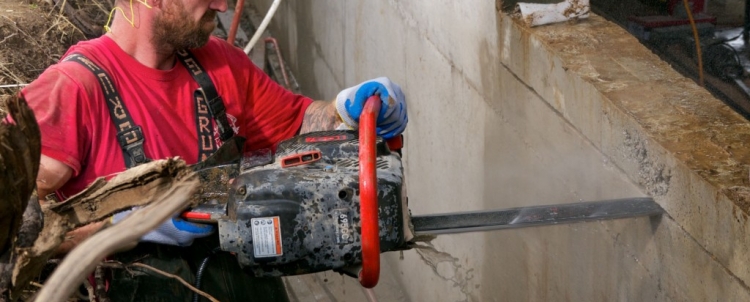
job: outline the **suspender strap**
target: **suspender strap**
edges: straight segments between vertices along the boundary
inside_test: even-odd
[[[177,56],[182,63],[188,70],[200,87],[195,93],[196,103],[199,104],[198,97],[203,97],[207,103],[209,112],[214,118],[218,127],[221,141],[225,141],[233,136],[234,132],[229,123],[227,116],[225,107],[222,99],[218,94],[212,81],[208,75],[192,54],[186,50],[177,51]]]
[[[124,104],[110,76],[102,69],[87,58],[80,54],[72,54],[64,59],[64,61],[74,61],[84,66],[92,72],[96,76],[104,95],[109,111],[112,120],[116,129],[118,142],[123,152],[126,168],[130,168],[147,162],[151,160],[146,157],[143,146],[144,138],[141,127],[135,124],[130,114]]]
[[[211,116],[213,116],[219,129],[220,137],[223,143],[235,134],[228,121],[225,107],[222,99],[218,94],[212,80],[189,51],[177,51],[177,56],[189,71],[200,87],[194,94],[196,118],[196,125],[198,136],[198,161],[202,161],[209,157],[216,149],[211,128]],[[81,54],[72,54],[64,59],[64,61],[74,61],[86,67],[97,77],[102,90],[113,122],[117,131],[117,139],[123,152],[127,169],[152,160],[146,157],[143,146],[144,139],[142,128],[134,123],[117,90],[110,76],[100,67]]]
[[[204,161],[214,153],[216,149],[214,142],[213,130],[211,126],[211,116],[205,99],[202,94],[196,91],[194,96],[195,104],[196,127],[198,136],[198,161],[200,162]]]

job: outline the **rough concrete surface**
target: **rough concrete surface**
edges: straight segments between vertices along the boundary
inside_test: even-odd
[[[750,196],[748,172],[750,124],[692,82],[679,75],[620,28],[594,15],[588,20],[527,29],[500,11],[501,2],[412,0],[366,1],[323,1],[284,1],[270,30],[281,42],[306,94],[323,99],[333,98],[340,89],[383,74],[402,86],[409,102],[410,123],[406,133],[405,163],[412,214],[426,214],[652,195],[668,212],[660,219],[641,218],[528,229],[440,236],[424,249],[382,255],[396,281],[388,287],[415,301],[750,301],[750,273],[746,258],[750,246],[747,221]],[[261,1],[267,8],[271,1]]]
[[[321,302],[354,301],[368,301],[367,290],[360,285],[357,279],[337,273],[329,271],[319,273],[296,276],[284,277],[284,281],[291,302]],[[406,302],[410,301],[407,295],[402,288],[400,278],[396,275],[396,271],[387,263],[382,263],[381,270],[381,274],[378,285],[375,288],[371,289],[371,293],[377,301],[390,302]]]
[[[533,47],[534,42],[509,44],[510,52],[525,53],[533,57],[529,66],[510,65],[510,70],[516,70],[522,80],[537,91],[545,99],[586,101],[586,105],[580,108],[564,107],[557,102],[549,102],[593,144],[603,152],[649,195],[654,197],[681,226],[684,230],[745,285],[750,276],[744,251],[749,247],[747,219],[748,206],[745,200],[730,192],[740,192],[748,186],[748,122],[694,83],[682,77],[644,48],[632,37],[624,35],[616,40],[621,29],[599,18],[594,18],[588,22],[566,27],[548,27],[533,31],[522,29],[507,19],[508,26],[519,29],[511,32],[511,39],[531,39],[544,47]],[[558,59],[564,63],[552,72],[561,74],[552,81],[539,73]],[[570,39],[586,42],[570,48]],[[561,92],[558,97],[552,93],[555,89]]]

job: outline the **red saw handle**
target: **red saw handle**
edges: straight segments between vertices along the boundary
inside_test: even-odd
[[[359,124],[359,134],[360,146],[359,150],[360,172],[360,208],[362,255],[362,269],[359,274],[359,283],[366,288],[372,288],[378,283],[380,267],[380,243],[378,221],[377,177],[376,172],[376,139],[377,133],[376,122],[381,106],[380,96],[375,95],[366,100]]]

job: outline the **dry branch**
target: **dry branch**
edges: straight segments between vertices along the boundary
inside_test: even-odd
[[[12,121],[6,120],[4,114],[0,114],[0,302],[8,295],[12,283],[11,274],[14,268],[15,250],[19,248],[31,246],[41,228],[40,210],[35,199],[29,202],[30,197],[35,187],[41,152],[40,133],[39,128],[32,111],[22,98],[12,97],[7,104],[8,111]]]
[[[193,191],[198,185],[198,178],[192,175],[175,183],[162,194],[150,197],[147,201],[149,205],[134,212],[117,224],[99,232],[78,246],[63,260],[38,294],[36,301],[66,301],[76,288],[104,257],[134,242],[177,212],[185,208],[189,202]]]
[[[117,212],[136,206],[143,206],[160,199],[173,199],[164,192],[182,195],[184,190],[188,196],[170,207],[185,207],[193,188],[197,186],[194,174],[181,159],[174,158],[156,161],[130,169],[107,181],[102,178],[98,179],[85,190],[62,203],[49,205],[42,208],[44,215],[44,227],[32,247],[18,248],[14,251],[17,256],[12,276],[13,286],[11,293],[11,300],[17,300],[24,287],[43,269],[46,262],[55,252],[64,239],[66,233],[78,227],[102,220]]]
[[[148,269],[157,273],[164,276],[178,280],[182,284],[190,289],[195,292],[206,298],[212,302],[218,302],[220,301],[209,294],[200,290],[189,283],[183,279],[176,275],[168,273],[142,263],[132,263],[131,266],[134,266]]]
[[[3,199],[0,203],[0,256],[9,250],[21,225],[22,217],[36,184],[36,178],[41,154],[40,131],[33,113],[22,98],[13,97],[7,104],[9,113],[13,121],[4,122],[5,116],[0,114],[0,195]]]

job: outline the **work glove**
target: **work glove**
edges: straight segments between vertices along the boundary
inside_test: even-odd
[[[214,225],[203,224],[190,222],[182,219],[177,214],[160,225],[157,228],[143,236],[140,240],[142,242],[150,242],[168,245],[179,246],[188,246],[192,244],[195,239],[205,237],[211,235],[215,229]],[[115,224],[132,213],[135,209],[117,213],[111,217],[112,224]]]
[[[342,126],[347,129],[357,129],[362,111],[366,100],[373,95],[379,95],[381,100],[381,108],[377,120],[377,133],[385,139],[389,139],[397,136],[403,132],[408,122],[407,109],[404,95],[400,87],[385,77],[380,77],[343,90],[336,96],[336,108],[344,123]]]

